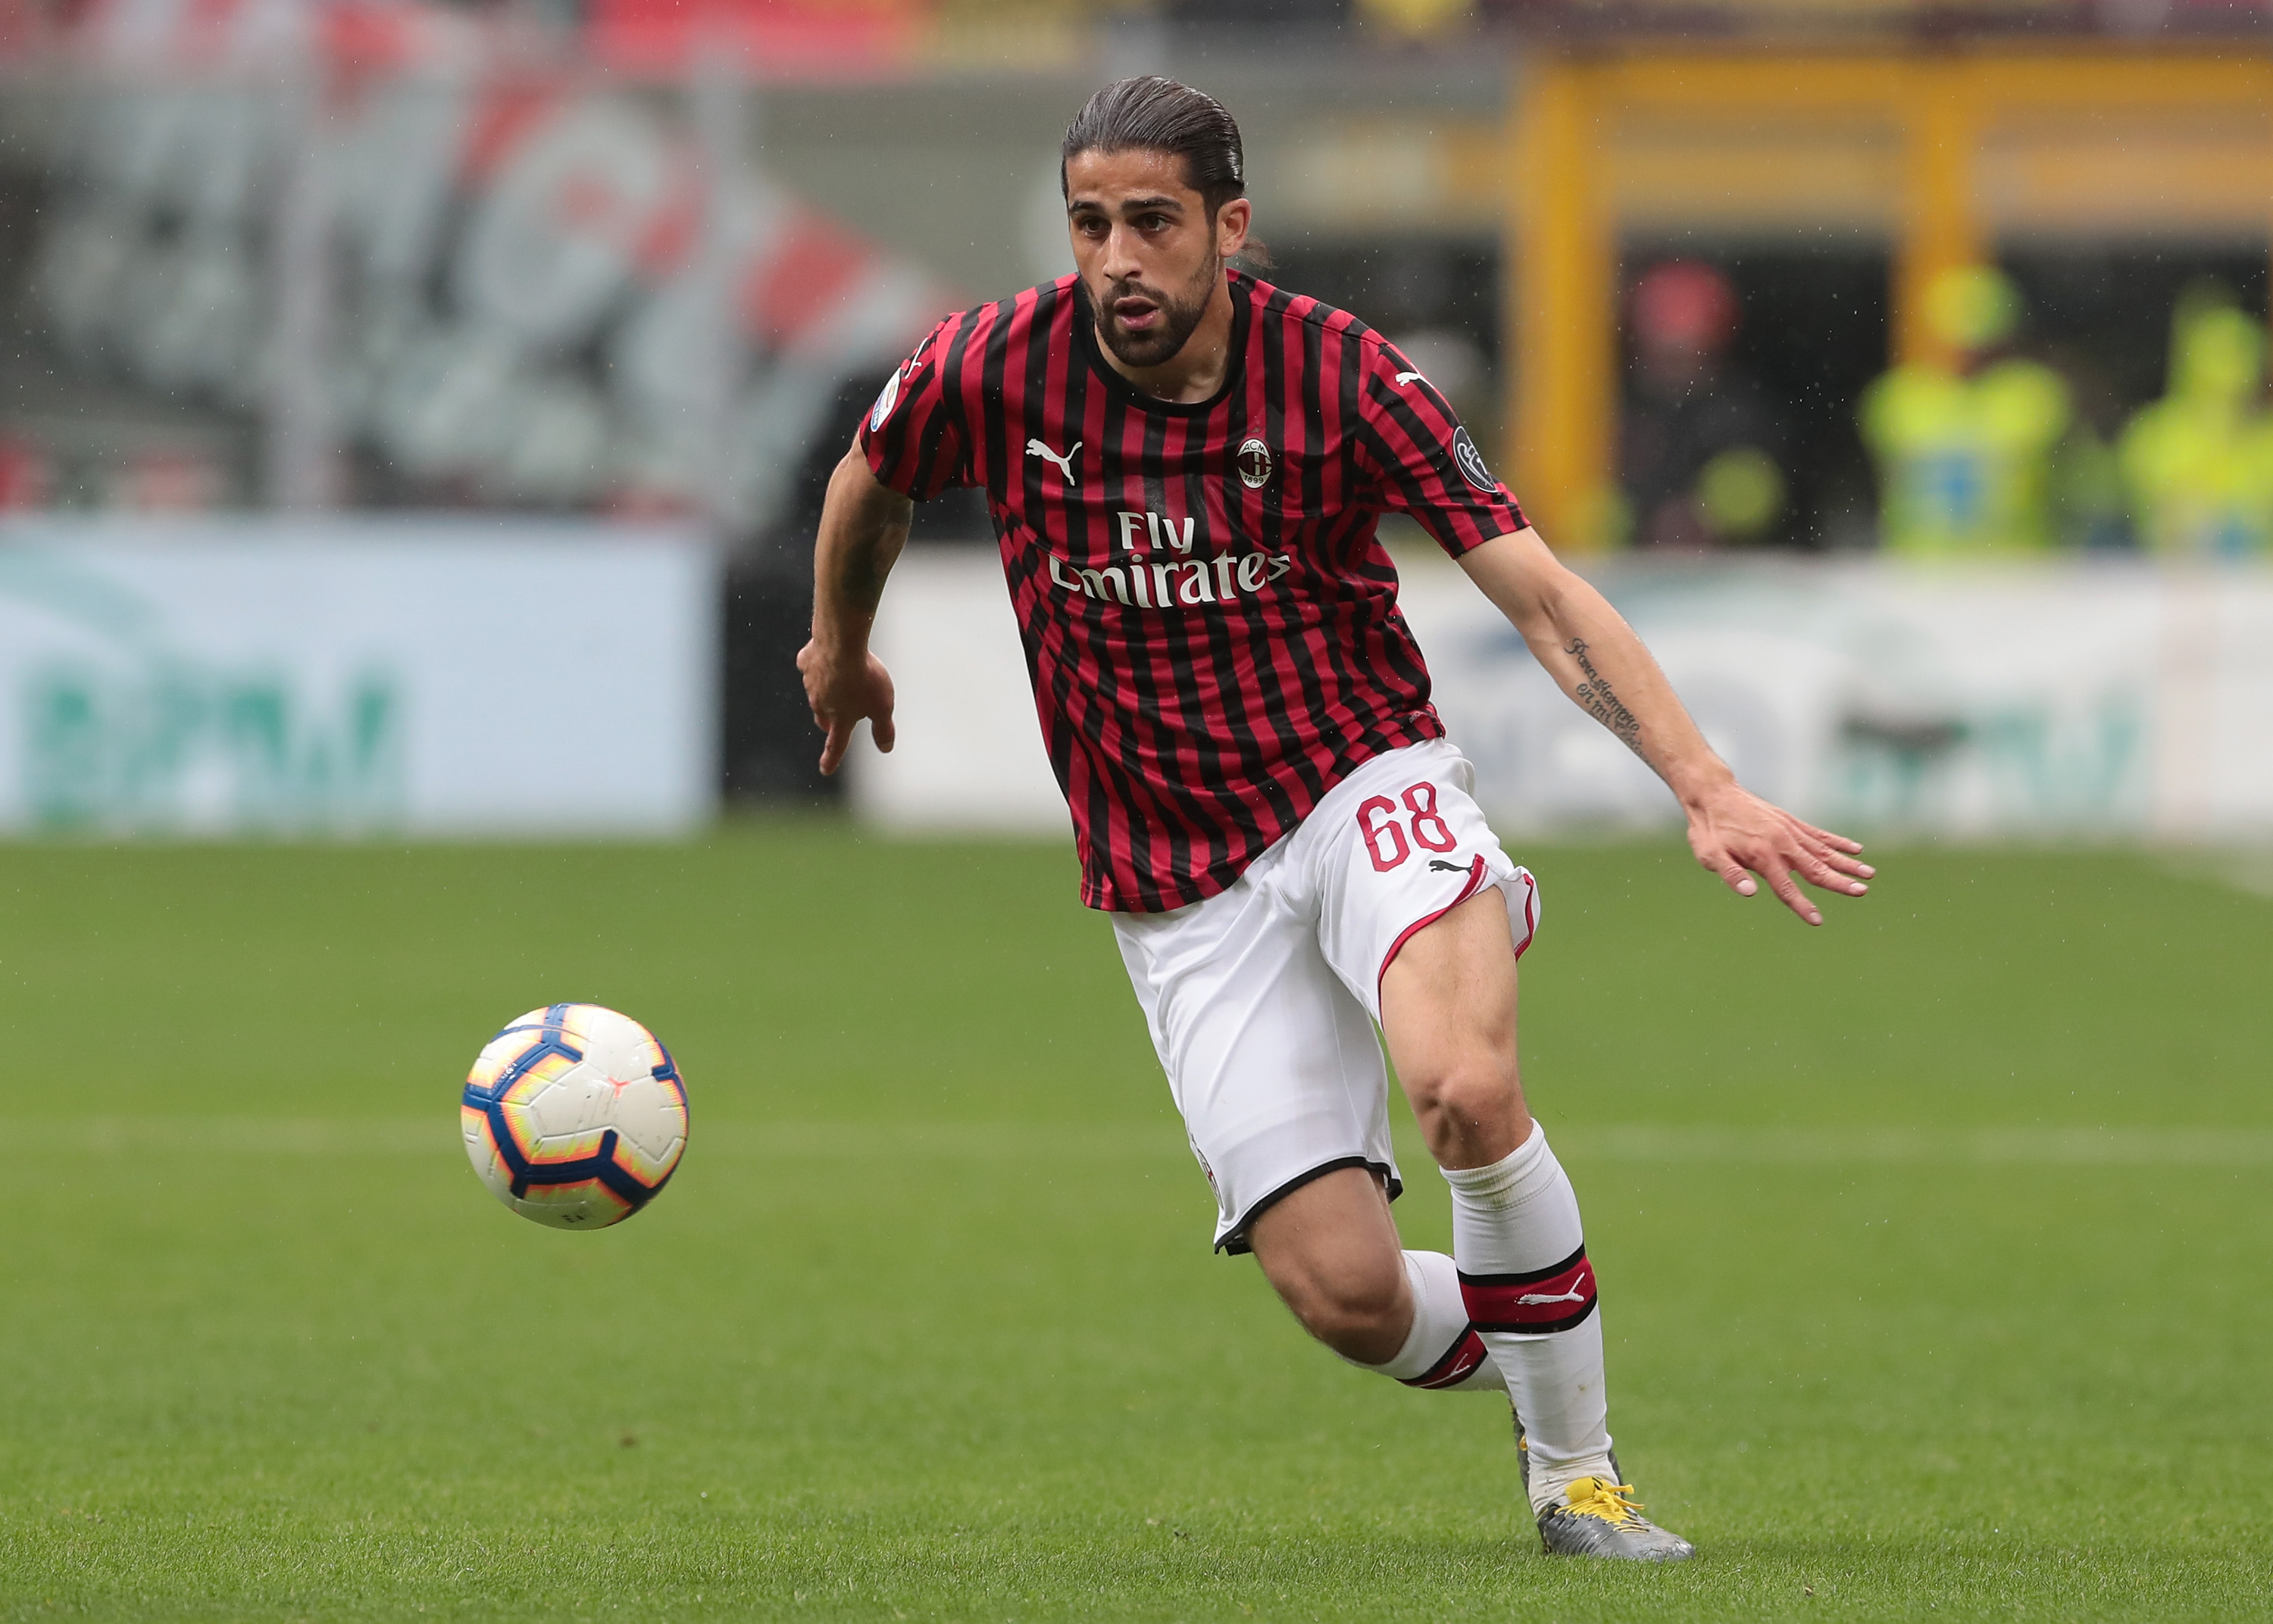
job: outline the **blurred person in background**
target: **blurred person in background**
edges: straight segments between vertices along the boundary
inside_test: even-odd
[[[2182,296],[2173,317],[2168,391],[2163,399],[2142,409],[2124,430],[2117,454],[2142,544],[2159,553],[2232,557],[2273,552],[2273,419],[2264,403],[2266,336],[2262,325],[2229,303],[2222,290],[2203,289]]]
[[[1655,265],[1638,281],[1631,301],[1636,363],[1621,427],[1620,474],[1636,545],[1688,550],[1754,544],[1769,539],[1786,506],[1782,428],[1757,385],[1726,365],[1725,353],[1739,322],[1737,296],[1724,273],[1699,260],[1674,260]]]
[[[2021,315],[2021,296],[2009,278],[1992,266],[1971,266],[1944,272],[1929,288],[1927,319],[1954,360],[1919,360],[1896,366],[1871,387],[1860,406],[1860,428],[1880,475],[1882,547],[1913,557],[1984,557],[2039,553],[2104,532],[2116,498],[2108,453],[2075,413],[2070,385],[2052,367],[2010,353]]]

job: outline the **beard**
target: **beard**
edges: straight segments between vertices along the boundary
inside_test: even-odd
[[[1179,298],[1132,281],[1111,282],[1095,309],[1097,332],[1111,353],[1124,364],[1135,368],[1150,368],[1165,363],[1180,352],[1204,315],[1215,283],[1222,275],[1222,261],[1212,258]],[[1125,329],[1113,308],[1120,300],[1141,297],[1153,304],[1159,315],[1155,324],[1140,332]]]

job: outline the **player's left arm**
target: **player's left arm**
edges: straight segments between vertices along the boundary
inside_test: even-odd
[[[1861,897],[1874,870],[1859,860],[1860,842],[1813,827],[1744,790],[1704,738],[1644,644],[1598,590],[1557,559],[1535,530],[1528,528],[1476,546],[1459,558],[1471,579],[1507,617],[1563,690],[1643,759],[1670,787],[1686,815],[1690,844],[1699,863],[1742,896],[1755,894],[1757,872],[1792,911],[1812,925],[1822,924],[1821,914],[1792,878],[1841,894]]]

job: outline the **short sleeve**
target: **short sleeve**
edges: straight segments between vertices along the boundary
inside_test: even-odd
[[[1360,391],[1358,454],[1364,471],[1363,500],[1381,510],[1408,513],[1451,555],[1457,558],[1493,539],[1520,530],[1528,523],[1513,496],[1493,476],[1472,438],[1439,391],[1405,357],[1388,343],[1364,344]]]
[[[879,482],[916,500],[928,500],[948,489],[971,484],[965,439],[946,377],[945,361],[952,335],[963,318],[956,316],[934,329],[886,382],[862,424],[859,444]]]

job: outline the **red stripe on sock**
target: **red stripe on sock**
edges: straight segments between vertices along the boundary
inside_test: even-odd
[[[1596,1305],[1595,1276],[1583,1249],[1557,1270],[1533,1280],[1516,1276],[1472,1276],[1463,1272],[1460,1278],[1464,1304],[1476,1328],[1482,1330],[1542,1333],[1567,1328],[1583,1321]]]
[[[1488,1351],[1477,1333],[1471,1328],[1464,1331],[1445,1356],[1427,1372],[1417,1377],[1403,1380],[1403,1385],[1418,1388],[1433,1389],[1455,1386],[1473,1373],[1485,1359]]]

